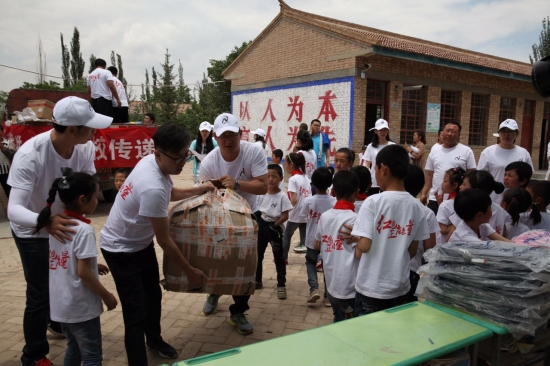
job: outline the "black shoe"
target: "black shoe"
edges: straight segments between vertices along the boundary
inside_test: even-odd
[[[51,321],[50,322],[47,327],[47,330],[54,335],[58,337],[65,338],[65,336],[63,333],[61,325],[59,322]]]
[[[178,354],[175,348],[170,345],[164,341],[160,336],[158,339],[152,342],[148,341],[147,340],[146,344],[148,348],[153,350],[158,351],[159,355],[164,358],[173,358],[171,359],[177,358]]]

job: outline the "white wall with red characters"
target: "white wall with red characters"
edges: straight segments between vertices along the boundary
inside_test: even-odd
[[[272,150],[278,148],[286,152],[290,151],[294,145],[297,132],[300,124],[305,122],[309,126],[312,119],[318,119],[322,122],[321,130],[331,138],[331,156],[338,148],[351,146],[353,126],[354,77],[349,77],[318,81],[242,91],[232,92],[232,113],[240,120],[243,140],[253,141],[253,131],[260,127],[266,131],[267,150]]]

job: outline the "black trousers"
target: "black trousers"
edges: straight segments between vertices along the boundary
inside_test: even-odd
[[[129,107],[113,107],[113,123],[128,123],[129,121]]]
[[[153,342],[161,336],[161,328],[160,324],[161,314],[161,303],[162,295],[159,283],[159,269],[153,241],[147,248],[140,251],[131,253],[121,252],[110,252],[102,249],[103,255],[112,274],[121,303],[125,329],[125,346],[129,365],[148,365],[144,337]]]
[[[286,269],[282,239],[283,234],[281,227],[276,228],[276,231],[269,227],[272,222],[266,222],[259,215],[257,219],[259,225],[257,247],[258,257],[258,261],[256,275],[256,282],[262,282],[263,265],[262,264],[268,244],[271,244],[277,273],[277,287],[285,287],[286,283]]]
[[[113,110],[112,101],[106,99],[102,97],[100,97],[95,99],[93,98],[91,99],[91,103],[92,107],[96,113],[102,114],[111,117],[113,117]]]
[[[435,215],[437,215],[439,206],[437,202],[438,201],[429,200],[428,203],[427,207],[433,211]]]
[[[7,181],[9,173],[5,173],[7,174],[0,174],[0,184],[4,190],[5,193],[7,198],[9,198],[11,189],[11,185],[10,187],[7,183]]]

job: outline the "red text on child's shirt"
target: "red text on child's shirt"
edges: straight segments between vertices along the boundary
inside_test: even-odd
[[[384,221],[384,215],[382,214],[377,224],[377,230],[379,234],[384,230],[389,230],[389,234],[388,238],[396,238],[398,234],[403,236],[407,235],[410,236],[414,225],[414,220],[409,220],[408,225],[402,226],[393,220],[388,220]]]
[[[128,195],[132,193],[133,186],[132,183],[130,183],[121,188],[121,197],[124,201]]]
[[[495,230],[497,234],[501,234],[502,229],[500,225],[497,225],[495,228]]]
[[[311,219],[315,219],[316,223],[318,223],[321,216],[321,214],[320,212],[316,212],[311,209],[310,208],[309,214],[309,218]]]
[[[63,251],[61,252],[61,256],[54,251],[56,250],[50,250],[49,253],[49,263],[50,261],[49,269],[53,270],[57,270],[58,266],[64,269],[67,269],[67,260],[71,257],[68,255],[68,251]]]
[[[343,244],[340,238],[339,237],[335,240],[333,240],[332,236],[323,235],[322,238],[322,243],[326,243],[326,247],[325,252],[332,252],[332,250],[343,250]]]
[[[306,197],[310,196],[311,194],[311,190],[307,189],[305,189],[302,187],[300,187],[299,191],[299,195]]]

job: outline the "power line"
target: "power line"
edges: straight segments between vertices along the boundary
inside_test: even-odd
[[[57,76],[49,75],[33,71],[14,67],[2,64],[0,64],[0,67],[3,67],[19,71],[38,75],[42,75],[51,78],[60,79],[64,81],[67,80],[73,82],[78,81],[77,79],[65,78]],[[199,83],[199,82],[191,84],[182,84],[188,86],[195,86],[198,83],[203,85],[222,83],[229,82],[229,80],[223,80],[221,81],[215,81],[203,83]],[[157,86],[149,85],[154,88],[171,87],[179,87],[181,84],[176,84],[174,85]],[[125,86],[129,86],[140,87],[146,84],[128,84]]]

